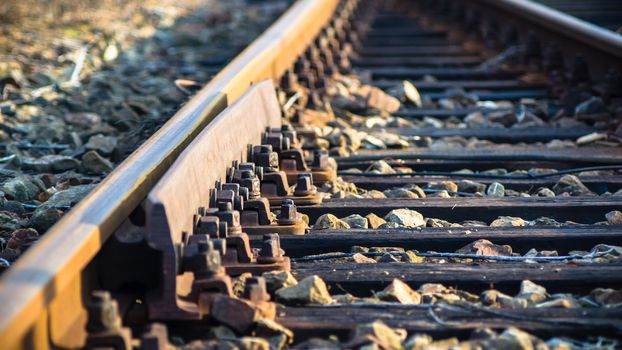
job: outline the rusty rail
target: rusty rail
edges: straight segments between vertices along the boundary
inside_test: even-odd
[[[300,0],[295,4],[196,95],[155,134],[121,164],[80,203],[46,233],[39,243],[27,252],[0,280],[0,338],[5,348],[38,347],[47,343],[47,336],[57,339],[72,328],[82,315],[75,316],[63,309],[63,305],[80,305],[80,272],[97,253],[110,235],[141,202],[153,186],[184,148],[212,119],[230,103],[238,99],[251,84],[270,78],[277,78],[307,46],[328,20],[338,1],[334,0]]]
[[[622,60],[622,36],[593,24],[546,6],[527,0],[477,0],[480,2],[492,8],[502,9],[528,21],[542,26],[554,32],[576,41],[579,41],[588,46],[615,55]]]

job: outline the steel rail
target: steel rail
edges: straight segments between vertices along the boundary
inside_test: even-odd
[[[144,199],[150,190],[184,149],[206,125],[228,105],[234,102],[253,84],[266,79],[276,79],[293,63],[329,19],[339,0],[298,0],[283,16],[224,69],[157,132],[113,171],[102,183],[60,221],[8,271],[0,279],[0,337],[3,348],[34,348],[43,343],[47,349],[49,339],[61,338],[81,321],[66,309],[81,306],[81,273],[97,253],[105,241],[123,221]],[[574,29],[570,28],[578,20],[538,5],[516,0],[478,0],[481,2],[533,21],[535,17],[547,28],[578,40],[618,57],[622,57],[622,41],[611,38],[585,23]],[[527,11],[527,16],[520,11]]]
[[[616,56],[622,59],[622,36],[611,31],[598,26],[544,5],[526,0],[476,0],[479,2],[486,5],[487,7],[501,9],[525,20],[542,26],[551,31],[599,50]]]
[[[57,223],[0,278],[0,337],[3,349],[24,348],[49,348],[48,339],[58,339],[82,322],[83,315],[72,316],[63,306],[81,307],[81,273],[113,232],[138,205],[181,152],[212,119],[228,105],[237,100],[251,84],[266,79],[277,79],[303,51],[328,21],[337,5],[338,0],[298,0],[293,6],[202,89],[157,132],[115,169],[86,197]]]

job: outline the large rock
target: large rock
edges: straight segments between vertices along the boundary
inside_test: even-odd
[[[621,225],[622,223],[622,212],[617,210],[609,212],[605,215],[607,222],[611,225]]]
[[[526,221],[521,218],[517,217],[505,216],[500,216],[489,225],[492,227],[511,227],[526,226]]]
[[[361,141],[362,143],[361,137],[365,134],[357,131],[357,130],[349,128],[348,128],[341,130],[346,142],[353,150],[358,150],[361,146]]]
[[[607,110],[606,106],[604,102],[600,97],[592,96],[592,97],[576,106],[575,109],[575,115],[578,116],[588,115],[600,113],[605,113]]]
[[[270,350],[271,348],[269,341],[263,338],[255,337],[243,337],[235,340],[238,349],[243,350]]]
[[[332,303],[332,299],[329,293],[326,285],[322,279],[316,275],[312,275],[305,278],[295,285],[289,287],[281,288],[275,292],[277,300],[289,305],[327,304]]]
[[[348,224],[351,228],[366,229],[368,228],[368,222],[367,218],[357,214],[353,214],[349,216],[342,219],[342,220]]]
[[[76,169],[80,164],[80,162],[72,157],[60,155],[49,155],[38,158],[24,158],[22,165],[22,169],[27,170],[33,170],[39,172],[50,172],[57,173],[64,172],[69,170]]]
[[[484,227],[488,226],[485,222],[477,220],[464,220],[466,221],[462,221],[460,224],[465,227]]]
[[[399,109],[401,105],[400,101],[396,98],[389,95],[379,88],[367,85],[364,85],[359,89],[358,94],[364,97],[366,100],[367,107],[370,108],[391,113],[395,112]]]
[[[331,214],[322,214],[317,220],[313,228],[318,230],[325,229],[349,229],[350,225],[346,222],[342,220]]]
[[[496,245],[489,241],[484,239],[480,239],[465,246],[457,250],[456,253],[465,254],[490,255],[488,256],[508,256],[512,254],[512,250],[511,246],[507,245]]]
[[[383,224],[387,222],[383,219],[377,216],[376,214],[371,213],[365,216],[369,224],[369,227],[373,228],[371,229],[376,229]]]
[[[514,298],[510,296],[493,289],[484,291],[480,296],[480,299],[483,304],[488,306],[492,306],[504,308],[509,309],[523,309],[528,307],[528,302],[521,298]]]
[[[392,302],[397,302],[403,304],[419,304],[421,301],[421,295],[417,292],[411,289],[407,284],[403,282],[398,279],[394,279],[385,289],[381,291],[374,294],[374,298],[375,297],[381,300]]]
[[[407,251],[402,254],[402,262],[407,263],[421,263],[425,262],[425,258],[421,256],[415,255],[417,254],[412,251]]]
[[[373,136],[378,139],[388,148],[408,148],[410,144],[399,135],[387,132],[374,132]]]
[[[95,150],[102,154],[106,155],[110,154],[114,151],[117,146],[117,138],[112,136],[106,136],[99,134],[90,137],[88,141],[85,145],[86,149],[91,150]]]
[[[435,192],[429,195],[429,197],[438,198],[451,198],[451,196],[447,190],[435,190]]]
[[[415,199],[420,197],[415,193],[409,190],[402,188],[395,188],[391,189],[388,189],[383,192],[387,199],[388,198],[406,198]]]
[[[9,232],[15,231],[22,226],[21,216],[12,212],[4,211],[0,211],[0,231]]]
[[[395,223],[405,227],[425,227],[426,222],[422,214],[416,211],[404,208],[402,209],[395,209],[388,213],[384,218],[388,222]]]
[[[351,258],[355,263],[359,263],[363,264],[364,263],[368,264],[370,263],[374,264],[378,262],[374,259],[366,256],[360,253],[355,253]]]
[[[367,344],[376,344],[382,349],[386,349],[399,350],[404,349],[402,343],[406,336],[406,332],[395,330],[387,326],[382,321],[378,320],[371,323],[358,325],[355,330],[351,341],[346,346],[346,348],[351,349],[358,348]]]
[[[219,322],[241,333],[248,331],[262,316],[263,318],[262,312],[257,306],[257,305],[245,299],[231,298],[226,296],[218,295],[214,297],[214,298],[210,306],[210,316]]]
[[[377,229],[396,229],[402,227],[400,224],[393,222],[386,222],[377,227],[379,228]]]
[[[488,187],[486,191],[486,195],[496,197],[504,197],[505,193],[505,188],[501,183],[497,182],[492,182]]]
[[[526,299],[530,304],[534,304],[542,302],[548,298],[548,294],[545,288],[532,282],[528,280],[524,280],[521,284],[520,291],[516,298]]]
[[[69,113],[64,116],[65,121],[68,123],[79,126],[85,128],[92,128],[101,124],[102,118],[98,115],[94,113]]]
[[[458,185],[455,183],[451,181],[442,181],[440,182],[430,182],[426,187],[430,189],[443,190],[450,192],[457,192],[458,190]]]
[[[538,195],[536,196],[543,197],[555,197],[555,191],[554,193],[551,189],[544,187],[543,187],[539,189],[538,190],[536,194]]]
[[[379,160],[379,161],[374,162],[370,168],[370,171],[373,171],[385,174],[395,173],[396,172],[387,162],[383,160]]]
[[[577,176],[573,175],[564,175],[554,186],[552,189],[557,196],[563,193],[568,193],[573,196],[584,195],[588,195],[592,193],[580,180]]]
[[[284,336],[287,340],[287,342],[293,340],[294,335],[292,331],[278,323],[270,319],[262,318],[257,321],[255,332],[256,336],[267,338],[265,337]]]
[[[4,193],[6,197],[22,202],[38,199],[37,196],[40,192],[45,190],[45,187],[41,181],[27,175],[23,175],[11,179],[5,182],[0,189]]]
[[[368,250],[371,252],[380,253],[387,253],[394,252],[401,253],[405,252],[405,249],[401,247],[388,247],[384,246],[386,247],[372,247]]]
[[[113,164],[108,160],[102,157],[95,151],[89,151],[82,156],[82,166],[87,173],[94,174],[101,174],[110,172],[113,168]]]
[[[458,187],[458,191],[462,192],[471,193],[476,193],[478,192],[483,193],[486,189],[486,185],[484,184],[464,179],[466,180],[460,180],[457,185]]]
[[[364,198],[370,198],[375,199],[386,198],[386,197],[383,192],[382,192],[375,190],[371,190],[362,195],[363,197]]]
[[[399,258],[395,255],[390,253],[385,253],[378,259],[378,263],[397,263],[401,262]]]
[[[497,339],[503,341],[508,341],[509,343],[502,348],[509,349],[524,350],[545,349],[547,348],[545,343],[539,339],[523,331],[513,327],[510,327],[500,334]]]
[[[65,190],[54,193],[42,206],[69,206],[73,205],[77,203],[91,191],[96,185],[76,185],[78,186],[73,186]]]
[[[407,339],[404,343],[404,348],[408,350],[422,350],[429,346],[433,342],[433,338],[427,334],[415,334]]]
[[[39,236],[38,232],[35,229],[30,228],[26,229],[19,229],[12,232],[10,237],[6,244],[6,248],[14,249],[22,253],[38,240]]]
[[[616,305],[622,303],[622,290],[607,289],[601,288],[597,288],[590,293],[590,297],[595,301],[603,305]]]
[[[444,227],[461,227],[461,225],[452,223],[449,222],[441,219],[433,218],[428,218],[426,221],[426,226],[429,227],[437,228]]]
[[[283,288],[289,287],[297,284],[297,281],[289,271],[270,271],[262,274],[262,276],[266,282],[267,289],[269,293],[273,293],[277,290]]]
[[[386,149],[387,145],[380,139],[372,135],[367,135],[363,138],[362,143],[362,147],[365,149]]]
[[[41,206],[36,209],[31,217],[28,222],[28,225],[33,228],[42,233],[48,230],[52,226],[60,219],[60,215],[58,210],[54,207],[46,206]]]
[[[426,194],[424,190],[420,187],[416,185],[413,185],[407,188],[407,189],[412,192],[416,194],[419,198],[426,198]]]
[[[529,223],[530,226],[552,226],[559,227],[563,225],[559,222],[552,218],[548,217],[540,217],[530,222]]]

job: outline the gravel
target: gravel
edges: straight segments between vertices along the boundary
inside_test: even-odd
[[[15,236],[14,230],[33,228],[40,236],[145,140],[157,130],[190,97],[175,86],[175,79],[191,80],[199,87],[209,81],[212,75],[273,21],[290,4],[289,0],[272,0],[257,2],[241,0],[223,1],[208,0],[114,1],[87,2],[57,1],[43,3],[27,0],[3,2],[0,6],[0,140],[0,204],[6,219],[0,228],[0,243]],[[19,251],[0,244],[0,257],[11,263],[19,256]]]

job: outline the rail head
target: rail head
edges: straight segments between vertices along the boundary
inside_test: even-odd
[[[528,0],[476,0],[492,9],[500,9],[519,17],[528,22],[534,23],[560,35],[582,43],[587,46],[617,57],[622,59],[622,36],[611,31],[541,4],[536,3]]]
[[[277,79],[295,60],[328,22],[337,5],[339,0],[299,0],[269,28],[199,92],[157,132],[123,162],[85,198],[46,233],[41,240],[24,254],[15,265],[0,278],[0,337],[3,347],[8,349],[28,347],[34,337],[52,338],[51,330],[60,329],[53,322],[65,322],[62,316],[59,320],[49,313],[49,306],[55,298],[65,290],[80,287],[79,278],[81,272],[95,256],[107,239],[123,221],[145,198],[149,191],[181,152],[206,125],[229,104],[236,100],[254,83],[267,79]]]

